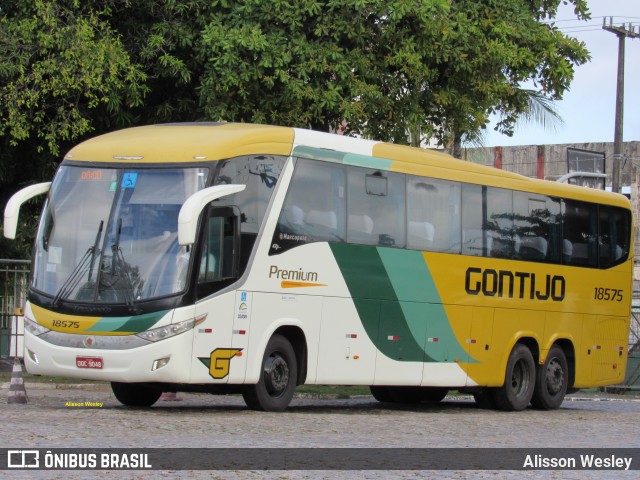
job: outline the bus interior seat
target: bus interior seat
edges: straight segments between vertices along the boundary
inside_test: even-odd
[[[590,263],[589,256],[589,247],[587,243],[573,243],[573,250],[571,264],[586,265]]]
[[[573,246],[572,242],[567,239],[563,239],[562,250],[562,260],[564,264],[566,264],[570,263],[573,255]]]
[[[414,247],[422,249],[427,249],[433,245],[435,234],[435,226],[429,222],[410,221],[408,225],[408,244],[410,247]]]
[[[312,233],[318,235],[321,237],[325,237],[330,235],[337,236],[337,231],[338,225],[336,213],[333,211],[312,210],[307,213],[306,222],[308,226],[312,227]]]
[[[372,231],[373,233],[374,223],[371,217],[365,214],[360,215],[354,214],[350,214],[348,220],[349,221],[348,226],[349,241],[356,243],[363,243],[370,244],[373,240]]]
[[[548,247],[548,243],[546,239],[540,236],[526,236],[521,239],[519,254],[520,258],[527,260],[542,260],[546,259]]]
[[[483,250],[483,234],[485,239],[487,251],[491,251],[492,247],[493,238],[488,232],[484,232],[480,229],[469,229],[463,231],[463,236],[462,253],[467,255],[482,256],[486,253]]]
[[[611,244],[600,244],[600,255],[601,259],[610,262],[614,262],[618,260],[624,256],[624,251],[619,245],[615,245],[613,253],[613,258],[611,258]]]
[[[305,217],[304,211],[299,207],[295,205],[289,205],[283,209],[282,215],[281,226],[285,226],[285,230],[290,230],[289,234],[290,233],[301,233],[304,231]]]
[[[503,236],[498,232],[488,232],[489,236],[491,240],[488,244],[488,249],[490,252],[490,256],[496,258],[513,258],[515,252],[516,254],[520,247],[520,237],[516,235],[515,237]]]

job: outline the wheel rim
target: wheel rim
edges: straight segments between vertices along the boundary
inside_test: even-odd
[[[564,384],[564,370],[558,358],[553,358],[548,364],[546,371],[546,384],[547,390],[551,395],[555,395],[561,392],[562,388]]]
[[[283,394],[287,387],[289,382],[289,367],[285,359],[277,353],[270,355],[265,363],[264,374],[265,384],[267,392],[273,397],[277,397]]]
[[[529,370],[528,366],[526,362],[522,360],[517,362],[514,366],[511,379],[511,384],[512,390],[517,397],[524,395],[528,391],[529,387],[530,379]]]

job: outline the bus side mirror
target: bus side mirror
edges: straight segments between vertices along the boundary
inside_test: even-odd
[[[52,182],[46,182],[29,186],[19,191],[12,196],[5,207],[4,216],[4,236],[9,239],[15,239],[17,228],[20,206],[30,199],[38,195],[48,192]]]
[[[222,197],[243,191],[247,185],[235,184],[227,184],[206,188],[195,193],[188,198],[181,207],[178,218],[178,243],[183,246],[191,245],[195,243],[196,233],[199,217],[204,208],[212,201]]]

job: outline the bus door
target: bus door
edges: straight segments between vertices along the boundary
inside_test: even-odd
[[[216,295],[220,291],[237,281],[239,273],[240,215],[237,207],[210,207],[203,218],[199,241],[199,246],[194,254],[199,255],[199,262],[196,262],[197,274],[196,293],[197,297],[196,310],[196,319],[206,314],[206,320],[195,327],[193,350],[193,366],[191,379],[192,383],[203,383],[213,381],[217,383],[227,383],[234,360],[242,350],[233,347],[232,340],[236,309],[236,293],[232,291]],[[242,376],[244,376],[244,366],[242,366]]]

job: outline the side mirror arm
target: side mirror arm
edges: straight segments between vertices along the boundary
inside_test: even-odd
[[[180,210],[178,218],[178,241],[181,246],[194,245],[195,241],[198,221],[200,214],[209,203],[219,198],[243,191],[247,185],[237,184],[228,184],[205,188],[195,193],[186,199]]]
[[[4,236],[9,239],[15,239],[16,234],[20,208],[25,202],[34,197],[50,191],[51,182],[46,182],[29,186],[15,193],[10,199],[5,207],[4,216]]]

